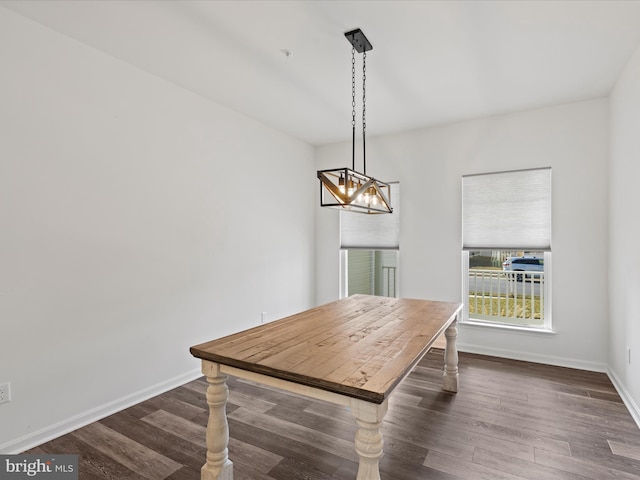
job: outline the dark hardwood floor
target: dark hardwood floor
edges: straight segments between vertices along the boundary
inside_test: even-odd
[[[383,429],[385,445],[380,467],[382,480],[447,479],[499,480],[612,479],[640,480],[640,431],[605,374],[460,353],[460,391],[456,396],[441,391],[443,350],[432,350],[393,395]],[[357,458],[353,445],[355,425],[348,409],[231,378],[228,412],[231,439],[229,448],[234,467],[234,480],[348,480],[356,478]],[[208,413],[205,398],[206,380],[199,379],[42,445],[25,453],[79,453],[80,479],[173,480],[198,479],[205,456],[205,429]]]

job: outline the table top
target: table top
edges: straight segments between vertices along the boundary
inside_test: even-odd
[[[376,403],[382,403],[429,349],[438,336],[453,322],[462,308],[462,304],[424,300],[358,295],[330,303],[266,324],[235,334],[191,347],[191,354],[198,358]]]

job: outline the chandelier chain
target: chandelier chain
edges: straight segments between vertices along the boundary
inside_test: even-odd
[[[352,127],[355,127],[356,121],[355,116],[356,118],[356,113],[355,109],[356,105],[355,94],[356,96],[355,89],[355,52],[356,52],[355,48],[352,48]]]
[[[362,99],[363,105],[362,117],[363,135],[364,136],[366,132],[366,51],[363,54],[363,72],[362,85],[363,95]]]

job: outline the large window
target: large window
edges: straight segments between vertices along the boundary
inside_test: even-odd
[[[370,215],[344,211],[340,211],[341,282],[340,280],[340,296],[344,297],[356,294],[363,294],[395,297],[399,296],[399,273],[398,269],[400,208],[399,183],[391,183],[391,201],[393,208],[393,214],[380,214]]]
[[[465,307],[464,322],[551,331],[551,168],[465,176],[463,180],[463,287]]]

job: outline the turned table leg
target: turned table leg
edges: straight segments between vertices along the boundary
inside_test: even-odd
[[[456,340],[458,331],[457,326],[457,320],[456,318],[445,331],[446,344],[445,349],[445,364],[443,376],[444,380],[444,390],[455,393],[458,391],[458,380],[459,376],[458,371],[458,354],[456,344]]]
[[[355,449],[359,456],[359,466],[356,480],[380,480],[379,467],[379,460],[383,453],[383,440],[380,428],[383,419],[386,413],[388,406],[387,399],[381,404],[371,403],[356,399],[351,399],[351,410],[356,420],[358,427],[355,438]]]
[[[201,480],[233,480],[233,465],[228,456],[229,431],[226,414],[226,404],[228,396],[228,388],[226,384],[227,376],[220,373],[219,364],[202,360],[202,371],[206,378],[209,385],[206,392],[206,397],[209,408],[209,416],[206,434],[206,442],[207,448],[206,461],[201,470]]]

